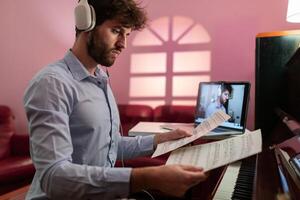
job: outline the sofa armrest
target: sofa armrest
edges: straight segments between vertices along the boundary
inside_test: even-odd
[[[11,140],[11,151],[14,156],[30,156],[29,149],[29,135],[27,134],[21,134],[23,135],[18,134],[14,134]]]

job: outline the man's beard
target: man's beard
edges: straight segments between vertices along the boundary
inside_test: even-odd
[[[220,100],[220,102],[223,106],[226,102],[226,99],[224,99],[221,95]]]
[[[99,39],[95,36],[94,32],[92,32],[87,42],[87,49],[89,56],[90,56],[99,64],[103,66],[109,67],[113,65],[115,60],[113,59],[109,59],[109,54],[111,51],[104,42],[104,41]]]

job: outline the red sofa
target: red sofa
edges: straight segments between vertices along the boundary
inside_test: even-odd
[[[29,148],[29,138],[28,134],[16,134],[14,120],[15,118],[10,108],[6,106],[0,105],[0,194],[4,193],[17,188],[23,185],[30,183],[34,174],[35,170],[32,161],[30,157]]]
[[[170,105],[162,105],[155,108],[154,109],[149,106],[145,105],[137,105],[119,104],[118,106],[122,127],[124,135],[128,135],[128,131],[135,125],[139,122],[142,121],[168,122],[176,122],[191,123],[194,121],[194,117],[195,107],[193,106]]]

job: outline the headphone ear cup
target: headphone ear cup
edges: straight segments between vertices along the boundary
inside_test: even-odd
[[[74,11],[75,19],[75,24],[77,29],[83,31],[89,31],[93,29],[95,25],[96,20],[94,8],[88,4],[87,0],[81,0],[77,6],[76,6]]]

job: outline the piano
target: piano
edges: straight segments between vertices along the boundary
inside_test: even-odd
[[[257,160],[258,156],[255,155],[248,158],[233,163],[225,167],[223,167],[213,170],[210,172],[208,180],[198,185],[193,187],[188,193],[184,199],[190,200],[209,199],[218,200],[241,199],[245,200],[250,199],[255,199],[254,196],[255,186],[256,186],[255,182],[257,178],[256,175]]]
[[[300,199],[300,176],[293,177],[299,181],[292,180],[292,174],[289,174],[281,162],[276,159],[274,146],[270,144],[279,144],[274,140],[286,141],[290,136],[294,141],[297,137],[300,141],[300,136],[295,136],[280,124],[275,128],[273,137],[271,141],[265,145],[263,152],[255,156],[230,164],[224,171],[223,176],[220,177],[220,182],[216,186],[216,190],[211,199],[217,200],[234,199],[253,199],[257,200],[274,199]],[[279,135],[285,135],[281,133],[286,133],[285,137],[280,139]],[[282,180],[281,176],[284,176],[285,180]],[[287,186],[289,191],[285,191]],[[280,169],[286,172],[280,171]]]
[[[248,200],[246,199],[267,200],[280,199],[279,196],[284,196],[281,199],[285,199],[284,186],[281,180],[278,164],[279,164],[276,159],[274,149],[271,144],[279,144],[277,143],[272,143],[280,137],[274,136],[269,142],[266,142],[264,149],[261,153],[231,164],[227,166],[216,169],[210,172],[209,180],[203,182],[191,189],[185,199],[191,200],[208,199],[218,200],[239,199]],[[290,199],[300,199],[298,195],[300,195],[300,185],[299,188],[290,188],[290,194]],[[277,128],[276,132],[281,133],[287,133],[286,127],[281,127]],[[278,141],[282,141],[293,136],[291,133]]]

